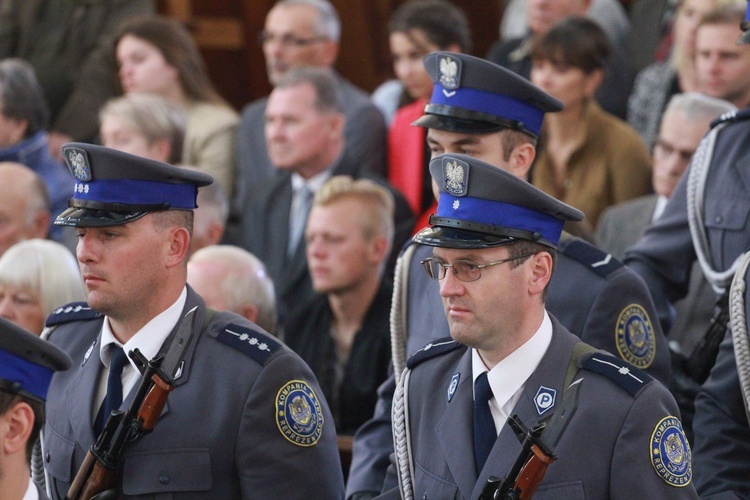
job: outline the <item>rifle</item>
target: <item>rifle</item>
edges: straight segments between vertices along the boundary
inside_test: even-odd
[[[577,408],[581,379],[570,386],[566,392],[561,405],[547,422],[540,422],[528,429],[515,414],[507,420],[522,445],[522,449],[506,478],[500,479],[495,476],[490,476],[478,500],[526,500],[532,498],[543,478],[549,465],[558,458],[554,454],[554,450]]]
[[[130,358],[134,361],[142,375],[135,396],[126,411],[117,410],[112,412],[94,445],[90,448],[69,489],[65,498],[71,500],[88,500],[97,495],[98,499],[110,497],[107,493],[115,487],[118,472],[122,464],[125,447],[130,442],[151,432],[156,425],[172,389],[184,355],[188,348],[193,336],[196,306],[185,315],[182,321],[166,357],[161,353],[149,362],[137,348],[129,352]]]
[[[721,343],[725,336],[729,320],[728,291],[725,291],[717,301],[717,310],[706,333],[699,343],[685,362],[686,371],[688,376],[701,385],[706,381],[716,361]]]

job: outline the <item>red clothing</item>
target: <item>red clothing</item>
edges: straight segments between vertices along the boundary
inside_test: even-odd
[[[405,106],[398,110],[388,131],[388,142],[389,148],[388,157],[389,163],[388,178],[391,184],[405,196],[414,214],[416,214],[419,222],[426,216],[421,214],[423,203],[423,187],[425,171],[425,160],[424,156],[426,131],[423,127],[415,127],[410,124],[423,115],[423,110],[428,99],[420,99],[410,104]]]

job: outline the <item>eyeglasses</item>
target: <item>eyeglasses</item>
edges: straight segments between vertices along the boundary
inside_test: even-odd
[[[524,258],[534,255],[535,253],[526,254],[497,261],[483,264],[477,264],[468,260],[457,260],[452,264],[448,264],[435,258],[428,258],[421,261],[429,277],[435,280],[440,280],[445,279],[448,267],[453,269],[453,274],[459,281],[466,282],[472,282],[478,280],[481,276],[482,269],[507,262]]]
[[[670,156],[675,153],[679,155],[679,159],[684,163],[689,163],[695,151],[682,150],[677,148],[673,145],[661,138],[657,138],[655,141],[654,146],[655,153],[659,154],[665,157]]]
[[[324,36],[317,36],[306,38],[297,37],[291,34],[277,35],[263,31],[259,34],[258,38],[259,44],[270,44],[276,42],[286,47],[294,47],[298,48],[305,47],[317,42],[328,39]]]

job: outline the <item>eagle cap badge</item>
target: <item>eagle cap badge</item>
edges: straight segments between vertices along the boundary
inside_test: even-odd
[[[462,60],[448,56],[444,56],[439,59],[439,82],[441,86],[448,90],[457,90],[460,86],[461,80]]]
[[[444,158],[442,163],[444,178],[444,188],[447,193],[457,197],[466,196],[468,187],[469,164],[453,157]]]
[[[63,148],[63,156],[68,164],[70,170],[76,179],[85,182],[92,180],[90,166],[87,153],[81,149],[73,147]]]

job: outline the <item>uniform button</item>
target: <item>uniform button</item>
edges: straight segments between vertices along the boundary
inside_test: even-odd
[[[723,221],[723,217],[721,215],[717,215],[715,218],[715,223],[721,223]]]
[[[159,478],[159,482],[164,485],[169,484],[170,480],[170,476],[168,474],[166,470],[162,470]]]
[[[45,456],[45,462],[49,463],[51,461],[51,457],[49,451]]]

